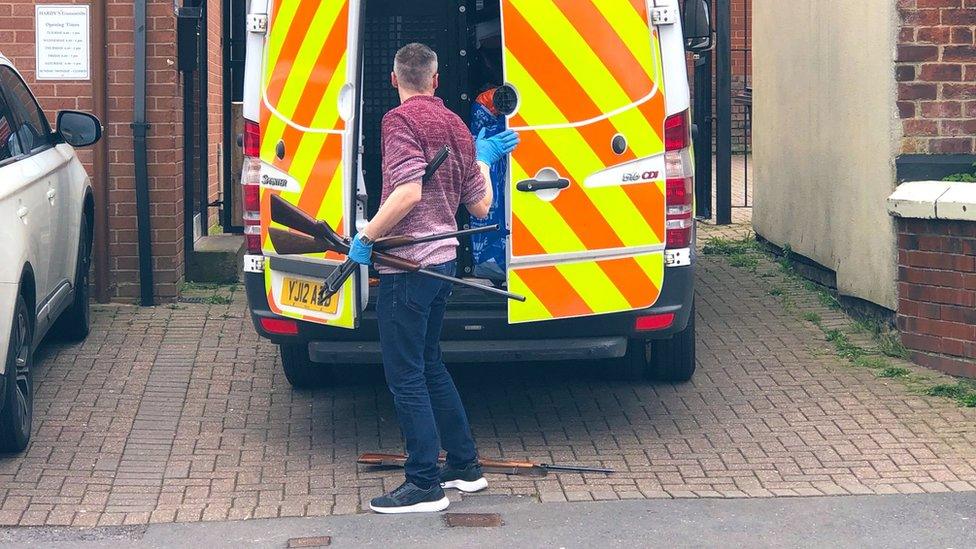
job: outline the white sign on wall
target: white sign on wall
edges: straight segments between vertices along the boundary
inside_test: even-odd
[[[37,80],[87,80],[91,79],[90,68],[90,30],[88,5],[37,5],[35,8]]]

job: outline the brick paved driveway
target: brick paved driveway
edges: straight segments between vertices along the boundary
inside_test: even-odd
[[[673,497],[760,497],[855,493],[976,490],[976,410],[958,408],[949,401],[910,394],[902,385],[877,378],[871,371],[853,368],[827,352],[822,333],[785,310],[769,292],[769,280],[708,255],[699,263],[699,372],[693,383],[677,386],[604,381],[599,365],[478,366],[458,370],[459,381],[483,455],[610,466],[620,470],[616,476],[561,474],[537,481],[494,477],[491,493],[537,496],[541,501]],[[40,351],[34,439],[24,456],[0,458],[0,524],[101,525],[356,513],[370,497],[399,483],[397,472],[360,471],[353,462],[360,451],[399,450],[399,437],[389,396],[378,375],[316,392],[292,392],[280,371],[275,347],[255,338],[241,299],[227,305],[192,304],[146,310],[124,306],[97,307],[93,335],[81,346],[48,344]]]

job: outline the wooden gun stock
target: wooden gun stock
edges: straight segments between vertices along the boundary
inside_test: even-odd
[[[275,222],[300,232],[314,236],[322,236],[322,223],[286,201],[279,196],[273,195],[270,200],[271,219]]]
[[[271,199],[271,220],[299,232],[327,241],[336,246],[343,244],[343,239],[326,223],[310,216],[297,207],[289,203],[278,195],[273,195]]]
[[[421,265],[418,263],[384,253],[374,251],[371,257],[374,262],[392,268],[408,272],[415,272],[421,269]]]
[[[329,251],[335,251],[332,245],[328,242],[322,239],[314,238],[295,233],[290,232],[275,228],[269,228],[269,235],[276,252],[283,255],[301,255],[315,253],[321,253]]]
[[[406,246],[415,243],[416,239],[409,236],[391,236],[387,237],[381,238],[374,242],[373,248],[376,250],[386,250]]]

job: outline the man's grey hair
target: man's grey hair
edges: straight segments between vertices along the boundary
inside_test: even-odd
[[[438,61],[437,54],[426,45],[418,43],[412,43],[403,47],[397,52],[394,62],[394,71],[401,86],[411,91],[420,92],[428,91],[432,86],[432,80],[438,69]]]

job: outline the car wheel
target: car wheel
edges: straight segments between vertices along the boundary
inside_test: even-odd
[[[307,344],[281,344],[279,348],[283,369],[286,378],[293,388],[300,389],[314,388],[324,386],[330,379],[330,371],[327,366],[312,362],[309,357]]]
[[[84,340],[88,336],[90,329],[90,276],[91,252],[89,230],[87,219],[83,216],[81,226],[75,277],[74,299],[69,307],[61,316],[52,332],[65,340],[76,341]]]
[[[649,376],[655,380],[675,383],[686,382],[692,379],[696,369],[695,309],[693,305],[690,314],[690,318],[687,326],[684,330],[673,335],[671,339],[652,342],[649,369]]]
[[[26,448],[31,434],[33,399],[32,366],[33,360],[33,329],[31,317],[24,296],[18,296],[15,308],[4,372],[3,405],[0,409],[0,452],[8,453],[19,452]]]
[[[647,341],[640,339],[630,339],[628,342],[627,352],[625,356],[616,360],[611,370],[612,377],[617,380],[626,381],[637,381],[645,379],[648,375],[649,370],[648,345]]]

